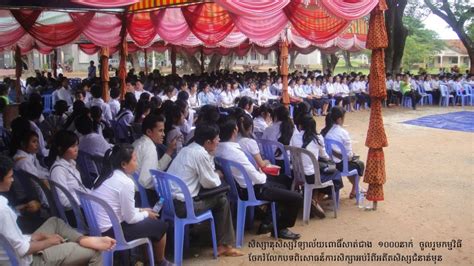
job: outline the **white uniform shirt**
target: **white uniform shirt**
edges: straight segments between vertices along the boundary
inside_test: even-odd
[[[82,183],[81,177],[79,172],[76,167],[76,163],[74,160],[68,161],[62,158],[58,157],[54,163],[51,168],[50,179],[61,185],[66,188],[75,199],[77,204],[80,205],[80,202],[74,190],[79,190],[89,194],[89,191]],[[58,196],[61,203],[65,208],[71,208],[71,205],[68,199],[62,192],[58,190]]]
[[[22,170],[35,176],[41,179],[48,179],[49,175],[49,171],[45,168],[41,166],[36,156],[36,154],[31,154],[26,152],[22,150],[17,150],[16,154],[14,155],[13,159],[15,162],[15,170]]]
[[[121,105],[119,101],[120,100],[114,99],[110,99],[108,103],[110,107],[111,114],[113,119],[115,119],[116,116],[120,110]]]
[[[129,224],[134,224],[142,221],[149,216],[146,211],[140,212],[138,208],[135,207],[135,202],[134,198],[135,194],[135,185],[132,179],[121,170],[115,170],[110,178],[106,179],[99,187],[92,192],[93,195],[102,199],[108,203],[116,215],[120,223],[125,222]],[[102,233],[109,230],[112,226],[108,215],[102,208],[98,207],[96,210],[96,216],[97,222]]]
[[[220,105],[225,108],[228,108],[234,106],[234,102],[235,98],[234,99],[231,91],[222,91],[219,98],[220,100]]]
[[[88,107],[98,106],[102,111],[102,118],[107,121],[111,121],[112,119],[112,115],[110,106],[106,103],[100,98],[92,98],[88,104]]]
[[[146,135],[143,135],[132,144],[136,153],[137,157],[137,161],[138,167],[137,171],[139,174],[139,183],[147,189],[154,189],[154,181],[149,171],[150,169],[156,170],[156,169],[164,171],[168,166],[172,159],[168,154],[164,154],[161,159],[158,159],[158,155],[155,143]]]
[[[8,200],[4,196],[0,196],[0,234],[5,237],[10,244],[13,248],[19,258],[19,265],[23,266],[25,265],[29,265],[33,262],[32,255],[26,255],[30,247],[30,243],[31,239],[29,235],[23,235],[23,234],[17,224],[17,216],[8,204]],[[0,265],[9,265],[9,259],[4,249],[0,246]]]
[[[325,95],[324,94],[322,86],[312,86],[312,91],[313,95],[317,97],[317,98],[321,98]]]
[[[110,149],[113,145],[107,142],[103,136],[103,135],[94,132],[89,134],[80,136],[79,141],[79,150],[83,151],[89,154],[96,156],[101,156],[103,157],[108,149]]]
[[[335,140],[341,143],[342,143],[346,150],[349,161],[353,155],[352,149],[351,140],[349,133],[343,128],[339,125],[335,124],[331,128],[326,135],[325,138]],[[333,150],[340,153],[341,152],[339,148],[335,146],[332,146]],[[338,163],[342,161],[336,157],[333,156],[334,162]]]
[[[325,150],[324,138],[320,135],[317,136],[318,140],[320,144],[315,140],[311,141],[305,148],[307,150],[313,153],[317,161],[318,157],[329,158]],[[311,160],[307,155],[302,155],[302,159],[304,167],[304,171],[305,175],[314,175],[315,171],[314,166]],[[290,141],[290,146],[302,148],[303,144],[303,139],[304,131],[297,132],[296,129]],[[319,167],[319,165],[316,166]],[[319,168],[318,169],[319,172]]]
[[[327,94],[334,95],[336,93],[337,93],[334,87],[334,83],[329,83],[329,82],[325,84],[325,89]]]
[[[263,117],[259,116],[253,120],[253,131],[254,133],[257,132],[263,133],[264,131],[268,126],[267,122],[265,121]]]
[[[303,98],[305,98],[309,96],[305,93],[304,88],[303,86],[297,85],[296,85],[294,89],[294,92],[295,96]]]
[[[182,179],[188,188],[192,198],[193,197],[197,196],[200,190],[201,186],[205,188],[212,188],[222,185],[218,175],[215,171],[215,165],[212,156],[200,145],[194,142],[193,142],[181,150],[174,159],[167,171],[169,173]],[[172,189],[173,197],[178,200],[184,201],[184,196],[179,188],[172,184]]]
[[[257,170],[253,164],[249,160],[243,151],[239,143],[235,142],[228,141],[219,143],[216,152],[216,156],[219,157],[236,162],[241,164],[248,174],[253,184],[264,184],[267,178],[265,174]],[[241,188],[246,188],[245,180],[241,172],[233,168],[232,169],[232,174],[235,179]]]

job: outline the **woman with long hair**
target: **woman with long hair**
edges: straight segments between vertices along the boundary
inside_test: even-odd
[[[92,194],[106,201],[116,215],[121,225],[124,235],[126,241],[132,241],[137,239],[146,237],[151,239],[154,249],[154,257],[158,265],[171,265],[165,258],[165,253],[167,224],[163,221],[158,219],[158,214],[149,208],[140,209],[135,207],[135,185],[131,176],[137,169],[137,157],[132,145],[128,144],[116,144],[105,156],[105,162],[109,163],[105,168],[104,174],[95,182]],[[108,215],[101,207],[96,210],[97,222],[103,235],[107,236],[114,237],[112,225]]]
[[[348,158],[348,165],[349,171],[356,169],[360,178],[363,176],[365,167],[363,162],[359,160],[359,157],[354,154],[352,148],[351,139],[349,133],[342,127],[344,123],[345,113],[345,109],[339,106],[331,108],[330,112],[326,118],[326,125],[321,132],[325,139],[330,139],[335,140],[343,144],[345,148]],[[336,166],[339,171],[343,170],[342,156],[341,152],[338,147],[333,147],[333,156]],[[352,184],[352,189],[350,195],[350,199],[355,198],[356,194],[355,187],[355,177],[350,175],[349,179]]]

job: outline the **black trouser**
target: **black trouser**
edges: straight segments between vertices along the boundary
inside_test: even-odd
[[[271,176],[267,175],[267,179],[265,184],[254,185],[255,197],[260,200],[273,201],[277,203],[277,224],[278,230],[289,228],[294,226],[299,210],[303,203],[303,198],[300,193],[290,190],[292,182],[293,180],[284,175],[278,176]],[[239,192],[241,199],[247,199],[247,190],[240,188]],[[270,209],[269,208],[267,214],[263,222],[266,223],[270,223],[271,221]]]
[[[348,171],[350,171],[356,169],[358,173],[359,177],[364,175],[365,166],[363,161],[357,160],[355,161],[349,161],[348,164]],[[337,169],[342,172],[343,170],[343,165],[342,161],[338,163],[337,162],[336,167]]]
[[[412,101],[412,108],[415,109],[416,107],[416,103],[421,99],[421,95],[418,92],[418,91],[411,90],[411,91],[405,93],[404,96],[406,97],[410,97]]]

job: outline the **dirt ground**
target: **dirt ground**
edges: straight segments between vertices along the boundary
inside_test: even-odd
[[[341,202],[337,218],[333,218],[333,213],[327,209],[325,219],[311,219],[308,225],[304,225],[300,217],[292,230],[303,235],[299,242],[275,240],[268,235],[256,235],[257,222],[254,229],[246,231],[243,249],[246,255],[242,257],[213,259],[210,243],[192,246],[185,256],[184,265],[282,265],[286,264],[319,265],[346,265],[351,263],[358,265],[474,265],[474,221],[473,217],[474,133],[436,129],[403,124],[401,122],[427,115],[461,111],[461,107],[420,107],[415,111],[405,108],[396,107],[383,110],[384,123],[390,146],[384,149],[386,162],[387,181],[384,187],[385,193],[385,201],[381,202],[377,211],[367,211],[357,208],[354,200],[349,200],[350,184],[344,177],[345,186],[341,192]],[[365,161],[368,149],[364,146],[369,117],[369,110],[346,114],[345,125],[353,140],[353,149]],[[341,239],[345,242],[362,241],[371,242],[372,248],[356,247],[349,248],[329,247],[320,247]],[[370,261],[373,252],[385,257],[386,261]],[[319,129],[325,124],[322,117],[317,119]],[[306,255],[302,257],[277,256],[279,255]],[[410,261],[416,259],[428,259],[428,255],[431,261]],[[453,240],[457,244],[452,248],[446,245],[451,245]],[[473,107],[467,107],[463,110],[474,111]],[[267,245],[278,245],[273,249]],[[410,257],[396,257],[402,255],[410,255]],[[325,260],[320,262],[322,254]],[[368,184],[361,184],[365,189]],[[203,239],[208,233],[203,232]],[[417,255],[427,256],[422,258]]]

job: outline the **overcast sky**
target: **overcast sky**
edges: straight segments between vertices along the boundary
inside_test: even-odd
[[[424,21],[425,27],[434,31],[438,33],[439,37],[442,39],[459,39],[455,32],[454,32],[444,20],[437,16],[433,14],[430,14]]]

